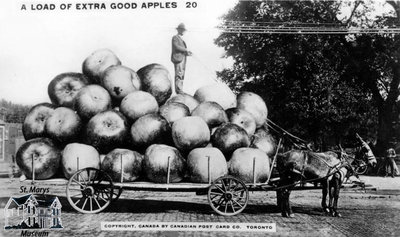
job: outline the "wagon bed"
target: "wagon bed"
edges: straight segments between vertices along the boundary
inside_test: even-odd
[[[110,203],[118,199],[123,190],[150,191],[175,192],[196,192],[197,195],[207,195],[208,201],[212,209],[219,214],[227,216],[235,215],[241,212],[246,208],[249,198],[249,191],[271,191],[276,190],[278,184],[279,178],[271,178],[271,176],[279,149],[281,144],[280,140],[272,163],[270,169],[270,173],[265,183],[256,183],[255,158],[253,158],[253,182],[249,183],[243,182],[240,178],[227,175],[220,177],[215,180],[211,178],[211,174],[210,157],[208,157],[208,183],[180,182],[174,183],[170,182],[170,157],[168,157],[168,164],[166,178],[166,183],[157,183],[139,180],[132,182],[124,182],[123,160],[121,155],[121,167],[119,180],[112,179],[109,174],[100,169],[92,168],[87,168],[79,169],[79,158],[77,158],[77,165],[78,171],[73,174],[68,180],[59,178],[47,180],[35,180],[35,176],[34,172],[31,182],[42,183],[46,183],[47,185],[58,184],[66,185],[66,194],[69,204],[77,211],[83,213],[98,213],[108,207]],[[34,170],[34,160],[32,156],[32,170]],[[304,187],[299,188],[304,189]]]
[[[90,168],[85,168],[78,171],[69,179],[60,178],[45,180],[25,180],[36,184],[57,185],[66,185],[66,196],[69,203],[76,211],[83,213],[97,213],[102,211],[119,198],[123,190],[150,191],[173,192],[194,192],[198,195],[207,195],[208,203],[214,211],[221,215],[230,216],[238,214],[244,210],[248,204],[250,191],[274,191],[278,186],[279,178],[273,178],[264,183],[245,183],[238,178],[229,175],[221,177],[210,183],[195,183],[189,182],[167,183],[157,183],[145,181],[125,182],[114,182],[109,175],[100,169]],[[315,189],[319,187],[297,187],[295,189]]]

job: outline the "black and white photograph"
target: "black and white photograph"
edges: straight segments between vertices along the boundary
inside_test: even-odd
[[[52,236],[290,236],[400,236],[400,200],[400,0],[127,0],[2,0],[0,6],[0,176],[0,236],[42,237]]]

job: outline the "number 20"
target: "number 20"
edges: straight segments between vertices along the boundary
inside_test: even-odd
[[[196,8],[197,6],[197,2],[186,2],[186,8]]]

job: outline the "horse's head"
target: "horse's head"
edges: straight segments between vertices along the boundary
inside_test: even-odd
[[[372,157],[368,157],[368,164],[373,167],[376,167],[377,163],[376,157],[373,155]]]
[[[375,156],[372,151],[372,150],[368,144],[367,143],[363,143],[361,151],[362,151],[363,155],[367,161],[368,165],[375,167],[377,163],[376,157]]]

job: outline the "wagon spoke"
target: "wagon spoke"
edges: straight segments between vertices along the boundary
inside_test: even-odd
[[[107,192],[103,191],[102,190],[102,194],[103,194],[107,197],[105,198],[110,198],[110,197]]]
[[[227,191],[225,183],[225,182],[222,178],[221,183],[224,189],[223,192]]]
[[[69,196],[72,197],[77,197],[83,194],[79,193],[77,194]]]
[[[223,194],[210,194],[210,196],[211,200],[215,199],[215,198],[223,196]],[[211,196],[212,195],[214,196]]]
[[[220,206],[222,202],[223,200],[224,202],[224,199],[222,195],[218,200],[219,201],[213,202],[217,205]]]
[[[101,206],[97,199],[98,198],[93,198],[93,199],[98,207],[101,208]]]
[[[81,173],[78,173],[78,176],[84,181],[85,187],[89,185],[88,184],[86,180],[81,176]]]
[[[233,200],[230,200],[230,204],[232,208],[233,212],[237,212],[236,211],[234,207],[234,205],[232,201]]]
[[[89,197],[90,203],[90,211],[94,210],[93,209],[93,204],[92,197]]]
[[[79,181],[74,178],[73,177],[73,181],[82,187],[84,187],[86,186]]]
[[[73,204],[78,205],[76,204],[80,202],[82,198],[79,199]]]
[[[85,189],[77,188],[70,188],[70,190],[77,191],[83,191]]]
[[[221,202],[220,200],[216,206],[217,209],[219,209],[225,201],[225,199],[222,199]]]
[[[91,179],[90,175],[91,177],[90,173],[91,175],[91,170],[89,169],[85,170],[87,171],[88,181],[87,181],[90,185]]]
[[[217,185],[214,186],[223,193],[225,193],[225,190],[224,190],[220,187]]]
[[[85,200],[83,204],[82,209],[84,210],[87,202],[87,198],[85,198]]]
[[[226,201],[225,206],[224,212],[227,213],[228,205],[228,201],[227,203]]]
[[[234,202],[239,206],[240,206],[241,209],[243,206],[244,205],[242,205],[234,199],[231,200]]]
[[[212,197],[211,196],[211,200],[212,200],[218,197],[218,195],[216,195]]]
[[[229,179],[228,182],[228,189],[226,190],[231,190],[231,181],[233,180]]]
[[[214,192],[210,192],[210,194],[214,195],[218,195],[219,196],[223,195],[223,193]]]
[[[105,202],[107,202],[107,200],[103,199],[105,198],[101,196],[97,196]]]
[[[239,186],[240,189],[240,187],[236,181],[234,180],[232,180],[233,184],[233,186],[231,190],[231,191],[235,191]]]
[[[238,195],[236,194],[241,193],[245,191],[245,189],[243,188],[241,188],[233,192],[233,195]]]

